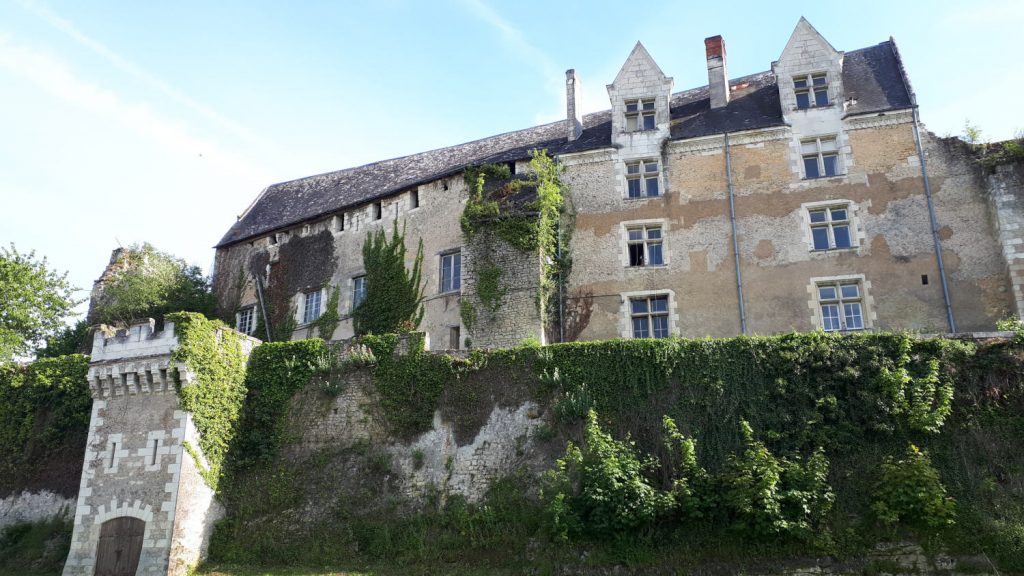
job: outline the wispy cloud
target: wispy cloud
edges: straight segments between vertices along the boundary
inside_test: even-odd
[[[532,64],[544,79],[544,88],[555,100],[552,111],[537,113],[536,122],[550,122],[564,118],[564,71],[544,52],[528,41],[522,32],[500,16],[497,12],[481,0],[462,0],[463,4],[469,8],[478,18],[496,30],[500,35],[502,42],[523,61]]]
[[[183,125],[158,115],[145,104],[128,102],[115,93],[79,78],[64,62],[52,55],[30,47],[13,43],[9,36],[0,36],[0,67],[28,81],[50,95],[71,103],[90,112],[115,121],[178,153],[188,156],[200,155],[222,172],[233,176],[253,187],[270,179],[261,168],[245,158],[221,149],[214,142],[192,135]]]
[[[274,145],[268,140],[260,137],[241,124],[225,116],[208,106],[194,99],[155,75],[130,61],[109,48],[105,45],[82,32],[71,22],[36,0],[16,0],[23,8],[35,15],[79,44],[98,55],[116,68],[145,83],[171,99],[199,114],[203,117],[247,142],[266,147]]]

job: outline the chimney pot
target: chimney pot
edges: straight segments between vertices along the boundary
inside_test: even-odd
[[[705,43],[709,84],[710,105],[712,109],[722,107],[728,104],[730,97],[729,83],[726,62],[726,52],[724,40],[719,34],[705,39]]]
[[[567,114],[566,120],[567,132],[567,140],[571,142],[579,138],[583,132],[581,94],[580,82],[577,77],[574,69],[568,69],[566,74]]]

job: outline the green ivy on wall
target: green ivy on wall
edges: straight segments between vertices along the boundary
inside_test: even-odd
[[[243,337],[218,320],[209,320],[197,313],[181,312],[167,315],[164,319],[174,323],[179,347],[172,353],[171,362],[183,364],[193,377],[191,384],[181,386],[179,392],[182,408],[191,413],[200,436],[199,447],[209,467],[204,466],[194,447],[189,450],[206,482],[211,488],[216,489],[221,478],[222,466],[236,432],[236,426],[245,396],[246,354],[242,343]]]
[[[572,260],[559,258],[558,249],[559,219],[562,213],[564,202],[559,176],[560,166],[543,150],[532,150],[531,155],[530,174],[512,177],[510,168],[503,164],[489,164],[467,167],[463,175],[469,191],[469,198],[460,220],[463,233],[468,245],[487,243],[490,233],[524,253],[536,253],[542,261],[537,302],[541,317],[546,324],[550,323],[549,314],[555,309],[554,300],[557,296],[557,278],[566,276]],[[474,267],[477,299],[493,314],[499,309],[506,290],[502,285],[502,269],[486,258],[490,248],[484,244],[477,249],[483,261]],[[477,311],[462,310],[463,323],[470,329],[467,318],[474,322],[479,318]]]
[[[38,360],[30,364],[0,364],[0,494],[16,489],[33,480],[49,456],[57,454],[65,458],[80,458],[89,423],[92,400],[87,383],[88,356],[74,354]],[[67,485],[77,486],[78,480],[65,478]],[[60,449],[70,447],[70,454],[64,454]]]

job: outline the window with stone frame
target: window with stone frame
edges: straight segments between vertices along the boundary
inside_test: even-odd
[[[655,99],[635,99],[625,100],[625,108],[626,130],[630,132],[644,130],[652,130],[656,128],[655,104]]]
[[[663,242],[662,228],[660,224],[653,225],[633,226],[627,228],[627,248],[630,267],[639,267],[660,266],[664,265]]]
[[[657,160],[638,160],[625,163],[626,171],[627,197],[631,198],[656,197],[660,195],[659,176],[659,166]]]
[[[820,314],[820,327],[825,331],[855,331],[865,329],[864,296],[861,280],[829,280],[816,283],[816,293]]]
[[[839,156],[836,136],[823,136],[801,141],[801,152],[805,177],[810,179],[835,176],[839,174]]]
[[[813,107],[823,107],[829,105],[828,92],[827,77],[826,73],[814,73],[796,76],[793,78],[797,109],[807,109]]]
[[[455,251],[441,255],[440,266],[440,292],[443,293],[459,291],[461,288],[461,251]]]
[[[844,203],[833,206],[829,206],[808,208],[808,216],[811,234],[812,249],[816,251],[838,250],[854,247],[853,223],[851,214],[852,206],[848,203]]]
[[[322,313],[322,289],[318,289],[304,292],[303,303],[302,323],[309,323],[314,321],[319,318]]]
[[[252,335],[255,330],[255,306],[250,306],[239,309],[236,315],[236,330],[242,333]]]
[[[352,310],[355,310],[362,302],[366,296],[367,283],[365,274],[359,276],[353,277],[352,281],[353,285],[352,294]]]
[[[667,294],[656,294],[652,295],[630,298],[630,310],[631,332],[633,338],[665,338],[670,335],[669,322],[669,299]]]

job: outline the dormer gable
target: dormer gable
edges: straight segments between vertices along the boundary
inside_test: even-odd
[[[649,137],[667,137],[670,123],[669,106],[673,84],[673,80],[665,75],[642,44],[638,41],[612,83],[607,86],[612,112],[612,122],[613,138],[617,143],[623,135],[627,141],[632,133],[643,134]]]
[[[841,110],[844,97],[842,81],[843,52],[837,50],[802,16],[778,60],[772,63],[772,71],[776,75],[783,115],[787,118],[796,111],[811,111],[816,109],[829,108]]]

